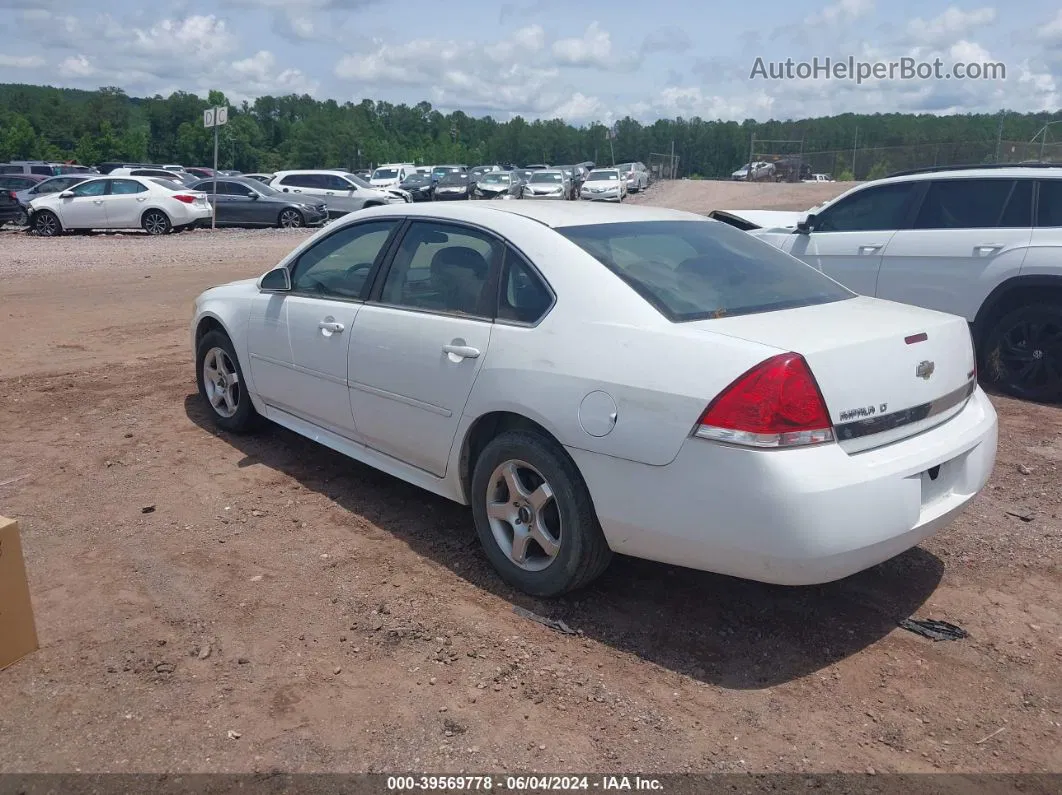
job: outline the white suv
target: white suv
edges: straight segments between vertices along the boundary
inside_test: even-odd
[[[968,319],[979,354],[979,371],[984,380],[1017,397],[1045,401],[1062,400],[1062,167],[1026,166],[960,168],[908,172],[860,185],[809,211],[794,214],[771,211],[713,211],[709,216],[742,228],[810,264],[856,292],[960,315]]]
[[[278,191],[322,198],[326,203],[330,217],[336,217],[368,207],[394,203],[405,203],[412,200],[408,192],[395,188],[381,189],[375,188],[354,174],[338,170],[286,170],[276,172],[268,184]]]

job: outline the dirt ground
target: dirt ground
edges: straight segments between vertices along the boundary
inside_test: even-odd
[[[0,514],[20,519],[42,649],[0,673],[0,772],[427,771],[431,772],[934,771],[1062,771],[1062,485],[1062,409],[993,398],[1002,420],[999,457],[992,483],[957,523],[915,550],[840,583],[811,588],[776,587],[622,558],[589,590],[553,603],[517,596],[494,577],[474,538],[469,512],[274,427],[244,439],[214,432],[196,396],[187,332],[192,300],[206,286],[263,272],[306,235],[305,231],[201,232],[153,239],[137,234],[47,239],[0,231]],[[844,188],[840,185],[783,186],[687,182],[655,186],[636,200],[703,211],[718,207],[805,208]],[[968,639],[937,644],[896,627],[907,615],[949,620],[969,630]],[[568,623],[579,634],[566,636],[514,614],[513,604]]]

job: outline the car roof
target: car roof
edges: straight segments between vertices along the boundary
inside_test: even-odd
[[[282,170],[273,172],[273,176],[281,176],[299,174],[322,174],[345,175],[353,172],[337,169],[295,169],[293,170]]]
[[[421,216],[489,225],[498,212],[521,216],[555,229],[609,223],[656,221],[707,221],[706,217],[700,214],[645,205],[606,205],[589,202],[511,202],[489,201],[485,202],[443,202],[399,205],[399,212],[408,217]],[[352,221],[368,213],[379,214],[395,213],[396,205],[359,211],[351,216]]]
[[[1062,178],[1062,165],[1055,167],[1047,166],[1039,168],[1031,168],[1019,166],[1009,167],[945,169],[913,173],[900,174],[880,179],[866,184],[877,184],[921,180],[959,179],[982,178],[1028,178],[1032,179],[1045,178],[1053,179]]]

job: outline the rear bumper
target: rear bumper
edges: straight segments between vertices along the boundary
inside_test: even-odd
[[[586,481],[607,540],[615,552],[779,585],[807,585],[837,580],[884,561],[912,547],[951,522],[983,488],[993,470],[997,441],[997,414],[985,394],[978,388],[962,411],[943,424],[914,437],[850,456],[835,443],[801,450],[749,450],[692,439],[686,441],[675,460],[665,466],[650,466],[568,448]],[[926,472],[940,466],[935,481]]]

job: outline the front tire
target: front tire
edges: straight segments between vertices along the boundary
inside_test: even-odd
[[[199,392],[216,425],[223,430],[235,433],[244,433],[254,429],[259,417],[246,390],[243,372],[231,341],[227,335],[216,329],[204,335],[197,348],[196,363],[197,381]]]
[[[62,225],[58,217],[52,211],[42,210],[35,214],[33,221],[33,228],[37,235],[44,237],[51,237],[61,235],[63,231]]]
[[[142,218],[142,228],[150,235],[156,236],[165,234],[171,231],[172,225],[168,216],[160,210],[153,209],[145,212]]]
[[[289,208],[284,210],[278,215],[278,228],[301,228],[304,224],[304,219],[301,213],[297,210]]]
[[[1040,402],[1052,402],[1062,400],[1062,305],[1050,304],[1032,304],[1009,312],[997,320],[985,337],[980,368],[983,379],[1010,396]]]
[[[532,596],[551,597],[586,586],[607,568],[612,555],[598,522],[587,488],[576,466],[557,443],[541,434],[529,431],[506,431],[488,443],[477,459],[472,478],[471,497],[476,530],[488,558],[505,582]]]

